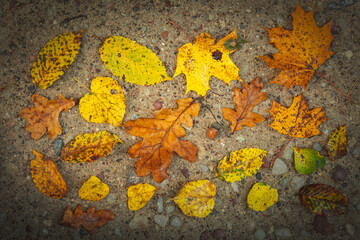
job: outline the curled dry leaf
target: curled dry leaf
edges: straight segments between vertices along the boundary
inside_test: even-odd
[[[104,198],[108,195],[109,191],[109,187],[98,178],[94,176],[92,176],[83,184],[78,193],[80,199],[88,200],[93,201],[98,201]]]
[[[278,200],[278,193],[276,189],[272,188],[268,185],[263,183],[256,183],[252,188],[249,193],[247,197],[247,201],[249,208],[253,209],[255,211],[263,211],[267,209],[269,207],[275,204]]]
[[[346,127],[347,126],[343,125],[334,130],[330,135],[329,140],[326,146],[329,156],[332,161],[335,161],[336,158],[339,158],[346,155],[347,153],[347,138]]]
[[[140,209],[146,205],[146,204],[152,197],[157,190],[158,188],[155,187],[149,184],[145,183],[146,184],[139,184],[132,186],[131,185],[128,189],[128,208],[133,211],[139,210]]]

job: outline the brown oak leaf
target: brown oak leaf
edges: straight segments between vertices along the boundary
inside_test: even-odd
[[[238,87],[234,87],[233,91],[234,93],[233,100],[236,105],[236,110],[229,108],[222,108],[223,117],[231,123],[231,132],[242,129],[242,126],[254,127],[256,124],[264,121],[264,117],[256,113],[251,112],[256,105],[263,101],[267,99],[267,94],[259,91],[264,87],[257,76],[250,84],[244,82],[243,87],[242,93]]]
[[[64,226],[77,229],[82,225],[89,233],[93,234],[97,232],[97,227],[99,227],[110,221],[115,219],[115,216],[112,211],[104,209],[96,211],[94,206],[89,207],[85,213],[82,207],[79,203],[73,213],[70,206],[67,207],[64,213],[62,224]]]
[[[37,94],[33,94],[32,99],[36,107],[28,107],[20,111],[20,117],[26,119],[28,123],[26,127],[26,130],[32,133],[32,138],[36,140],[40,139],[45,133],[48,128],[48,134],[50,139],[54,140],[57,136],[61,134],[62,130],[60,123],[58,119],[59,115],[62,110],[67,111],[76,104],[72,98],[67,99],[60,94],[59,99],[55,100],[49,100],[42,96]]]
[[[171,163],[173,152],[175,152],[181,157],[191,162],[196,162],[198,148],[189,140],[180,140],[179,138],[186,136],[186,133],[181,124],[183,124],[188,127],[193,127],[193,121],[191,117],[192,116],[196,118],[200,109],[199,104],[194,102],[195,101],[191,98],[177,100],[178,108],[171,109],[167,108],[155,111],[153,115],[155,119],[145,118],[139,118],[134,121],[131,120],[125,123],[124,126],[127,132],[134,136],[138,136],[144,139],[132,146],[128,151],[130,157],[135,158],[140,157],[136,165],[136,174],[139,176],[147,176],[151,171],[156,182],[161,182],[167,178],[167,170]]]

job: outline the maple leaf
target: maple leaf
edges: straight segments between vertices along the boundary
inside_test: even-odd
[[[173,152],[175,152],[181,157],[191,162],[196,162],[198,148],[189,140],[184,141],[179,139],[181,137],[185,137],[186,133],[184,129],[180,124],[183,124],[188,127],[192,127],[193,123],[191,116],[197,117],[198,113],[200,109],[199,104],[194,102],[195,101],[191,98],[177,100],[178,108],[170,109],[168,108],[155,111],[154,114],[155,119],[139,118],[135,121],[131,120],[124,124],[125,130],[132,135],[141,137],[144,139],[132,146],[128,151],[130,157],[137,158],[140,154],[140,157],[136,165],[136,174],[139,176],[147,176],[151,171],[155,181],[162,182],[167,176],[167,170],[171,163]]]
[[[268,55],[260,57],[267,62],[269,67],[283,69],[280,73],[271,83],[276,83],[284,86],[288,89],[296,85],[301,85],[305,89],[317,69],[334,53],[328,49],[334,37],[331,34],[331,26],[332,20],[322,27],[320,29],[316,24],[312,12],[307,13],[298,5],[293,15],[293,29],[292,31],[279,27],[267,29],[270,39],[270,43],[274,44],[276,48],[280,50],[280,52],[269,56]]]
[[[75,103],[72,98],[67,99],[60,94],[59,99],[55,100],[49,100],[43,96],[36,94],[32,94],[32,100],[36,107],[29,107],[24,109],[20,111],[20,117],[25,119],[29,122],[26,127],[26,130],[32,133],[32,138],[36,140],[42,137],[48,128],[48,134],[50,139],[54,140],[57,136],[61,134],[62,130],[61,126],[58,119],[59,115],[62,110],[66,111],[75,105]]]
[[[115,219],[115,216],[112,211],[103,209],[95,211],[95,207],[91,206],[86,212],[83,212],[82,207],[79,203],[73,213],[70,206],[67,207],[64,213],[62,224],[64,226],[77,229],[82,225],[89,233],[93,234],[97,232],[97,227],[99,227],[110,221]]]
[[[264,121],[264,117],[256,113],[251,112],[256,105],[263,101],[267,99],[267,94],[263,92],[260,92],[263,86],[258,77],[249,84],[245,82],[243,84],[243,90],[241,93],[239,88],[234,87],[233,91],[234,93],[233,100],[236,105],[236,110],[229,108],[222,108],[223,115],[225,119],[231,122],[231,132],[242,129],[242,126],[254,127],[258,123]]]
[[[207,33],[203,33],[196,37],[193,43],[186,44],[179,48],[179,52],[177,58],[177,67],[174,76],[175,77],[183,72],[186,76],[187,80],[187,87],[186,94],[192,90],[204,96],[209,88],[209,80],[212,75],[229,84],[231,80],[241,80],[238,75],[239,70],[231,60],[229,54],[237,50],[235,49],[230,50],[226,48],[225,43],[226,42],[233,39],[237,39],[236,29],[220,40],[215,45],[215,38],[213,38]]]
[[[318,108],[311,110],[308,109],[306,100],[302,94],[294,98],[292,105],[288,108],[282,106],[274,100],[272,107],[269,111],[273,116],[274,120],[269,126],[281,133],[292,137],[305,138],[321,134],[317,128],[321,123],[327,120],[324,114],[324,108]]]

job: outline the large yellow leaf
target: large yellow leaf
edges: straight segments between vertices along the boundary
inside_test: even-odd
[[[66,161],[75,163],[80,162],[92,162],[96,160],[101,157],[109,155],[116,143],[124,143],[115,134],[111,134],[107,131],[95,132],[97,133],[79,135],[73,140],[67,144],[62,148],[61,153],[62,159]]]
[[[79,32],[70,32],[59,35],[47,42],[39,53],[36,60],[33,64],[31,71],[32,80],[34,84],[38,85],[40,88],[45,89],[50,86],[53,82],[57,80],[63,75],[65,70],[72,64],[80,48],[81,40],[84,31]]]
[[[219,162],[218,166],[217,166],[215,175],[220,179],[229,182],[240,181],[248,176],[252,176],[257,173],[263,163],[263,159],[266,155],[267,151],[255,148],[245,148],[231,153],[228,160],[226,155],[225,158]]]
[[[65,182],[60,174],[57,169],[56,165],[49,159],[43,160],[44,156],[33,149],[33,154],[36,155],[36,159],[32,160],[30,168],[31,168],[31,172],[33,180],[39,190],[44,194],[50,197],[55,198],[60,198],[64,197],[67,191],[67,187]]]
[[[88,200],[93,201],[98,201],[104,198],[108,195],[109,191],[109,187],[98,178],[94,176],[92,176],[83,184],[78,193],[80,199]]]
[[[132,186],[131,185],[128,189],[128,208],[133,211],[139,210],[140,209],[146,205],[146,204],[152,197],[157,190],[158,188],[155,187],[149,184],[145,183],[146,184],[139,184]]]
[[[108,123],[116,127],[120,127],[124,116],[126,107],[125,102],[125,98],[121,87],[116,80],[108,77],[98,77],[93,79],[91,85],[91,93],[87,93],[84,97],[80,99],[79,107],[80,113],[88,122],[103,123]]]
[[[186,184],[179,192],[177,196],[173,199],[177,205],[181,208],[185,215],[197,217],[202,218],[206,217],[207,215],[211,213],[215,205],[215,201],[214,201],[213,197],[216,193],[216,188],[214,184],[208,180],[196,180],[198,181],[193,181]]]
[[[166,70],[163,64],[154,52],[130,39],[119,36],[113,36],[104,40],[104,44],[99,50],[101,59],[104,63],[107,69],[108,69],[116,76],[120,78],[124,78],[125,81],[136,84],[143,85],[150,85],[172,79],[167,75]]]
[[[252,188],[249,193],[247,197],[247,201],[249,208],[253,209],[255,211],[263,211],[269,207],[275,204],[278,200],[278,194],[277,190],[272,188],[268,185],[263,183],[256,183]]]
[[[346,127],[347,126],[343,125],[334,130],[330,135],[329,140],[326,146],[329,156],[332,161],[339,157],[345,156],[347,153],[347,140]]]
[[[192,90],[204,96],[209,88],[209,80],[212,75],[229,84],[231,80],[241,80],[238,75],[238,69],[234,63],[233,63],[228,55],[238,49],[229,50],[223,45],[228,41],[237,39],[236,29],[220,40],[215,45],[215,38],[213,38],[207,33],[203,33],[196,37],[193,43],[186,44],[179,48],[179,52],[177,58],[177,67],[174,76],[175,77],[183,72],[186,76],[187,80],[187,87],[186,94]]]

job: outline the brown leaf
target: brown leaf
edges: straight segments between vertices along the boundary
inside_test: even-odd
[[[89,207],[86,212],[83,212],[82,207],[79,203],[73,213],[70,206],[67,207],[64,213],[62,224],[64,226],[77,229],[82,225],[89,233],[93,234],[97,232],[97,227],[99,227],[110,221],[115,219],[115,215],[109,210],[104,209],[96,211],[94,206]]]
[[[257,76],[249,85],[245,81],[243,84],[243,89],[242,93],[238,87],[234,87],[233,92],[234,90],[234,95],[233,100],[236,105],[236,110],[229,108],[223,108],[222,110],[224,118],[231,122],[231,132],[242,129],[242,126],[254,127],[258,123],[264,121],[264,117],[256,113],[251,112],[256,105],[263,101],[267,99],[267,94],[259,91],[264,87]]]
[[[144,139],[132,146],[128,151],[130,157],[137,158],[140,154],[140,157],[136,165],[136,172],[138,176],[147,176],[151,171],[156,182],[161,182],[167,178],[167,170],[171,163],[173,152],[175,152],[181,157],[191,162],[196,162],[198,148],[189,140],[180,140],[179,137],[185,137],[186,133],[181,124],[183,124],[188,127],[192,127],[193,123],[191,116],[196,117],[200,109],[199,104],[194,102],[193,98],[186,98],[184,99],[177,100],[178,108],[171,109],[167,108],[155,111],[154,114],[155,119],[138,118],[135,122],[131,120],[126,122],[124,126],[127,132],[134,136],[138,136]]]
[[[29,107],[24,109],[20,111],[20,117],[25,119],[29,122],[26,127],[26,130],[32,133],[32,138],[37,140],[43,136],[48,128],[48,134],[50,139],[54,140],[57,136],[61,134],[62,130],[61,126],[58,119],[59,115],[62,110],[66,111],[75,105],[75,103],[72,98],[67,99],[60,94],[59,99],[55,100],[49,100],[42,96],[37,94],[33,94],[32,99],[36,107]]]

